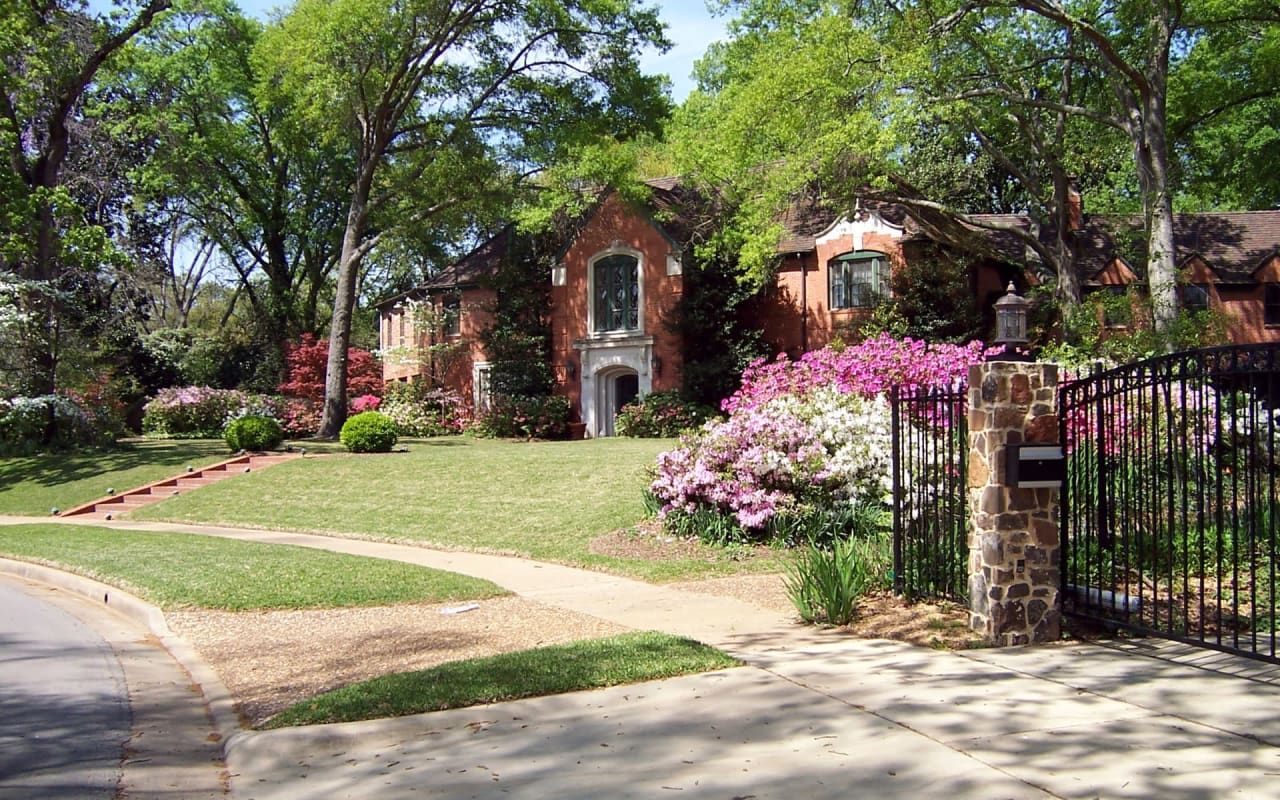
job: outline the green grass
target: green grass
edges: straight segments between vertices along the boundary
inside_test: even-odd
[[[103,497],[108,488],[124,491],[178,474],[186,465],[204,466],[230,458],[225,442],[208,440],[190,441],[168,441],[140,440],[126,443],[105,451],[79,454],[52,454],[15,458],[0,458],[0,514],[48,516],[54,506],[64,510]]]
[[[179,496],[132,513],[131,518],[351,534],[444,547],[504,553],[600,569],[653,580],[673,580],[769,568],[757,561],[743,563],[722,559],[712,563],[691,559],[660,561],[612,558],[588,552],[594,537],[634,525],[644,517],[641,496],[658,453],[673,446],[671,441],[615,438],[573,442],[508,442],[460,437],[406,441],[410,453],[334,455],[296,460]]]
[[[296,704],[268,721],[263,727],[270,728],[384,718],[666,678],[738,666],[740,662],[719,651],[690,640],[653,632],[628,634],[444,664],[427,670],[389,675],[342,688]]]
[[[383,605],[416,602],[432,603],[492,597],[506,592],[488,581],[401,563],[303,548],[184,534],[141,532],[56,524],[0,526],[0,554],[52,565],[124,588],[165,609],[193,607],[235,611]]]

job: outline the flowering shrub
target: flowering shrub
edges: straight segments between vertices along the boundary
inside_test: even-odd
[[[6,399],[0,398],[0,456],[28,455],[45,450],[66,450],[106,444],[112,439],[110,432],[95,425],[93,417],[72,398],[61,395],[44,395],[32,397],[19,396]]]
[[[615,424],[618,435],[641,438],[666,438],[678,436],[683,432],[696,427],[712,415],[711,409],[682,400],[676,392],[657,392],[638,399],[626,405],[617,415]]]
[[[376,395],[366,394],[352,398],[350,405],[351,411],[355,413],[362,413],[366,411],[374,411],[379,409],[382,399]]]
[[[144,407],[143,434],[159,438],[220,438],[229,418],[249,402],[249,395],[237,390],[215,389],[207,387],[173,387],[160,390]]]
[[[380,410],[394,421],[401,435],[420,437],[459,434],[466,428],[469,418],[467,407],[460,395],[447,389],[419,390],[416,384],[394,384],[406,389],[395,389],[389,386],[388,396],[382,403]]]
[[[223,425],[224,431],[236,420],[248,417],[264,417],[280,422],[285,416],[285,399],[281,397],[255,394],[245,394],[239,406],[228,412]]]
[[[730,415],[726,421],[709,423],[698,433],[683,436],[678,448],[660,455],[650,490],[669,529],[721,539],[776,537],[791,540],[813,535],[815,530],[828,539],[838,534],[845,510],[854,505],[885,506],[891,495],[891,413],[885,394],[890,387],[952,385],[967,378],[968,367],[983,359],[983,345],[931,345],[908,339],[896,340],[884,335],[850,348],[829,348],[804,355],[799,361],[754,362],[744,373],[741,389],[722,404]]]
[[[280,421],[287,437],[296,439],[313,436],[319,429],[322,416],[323,407],[321,401],[301,398],[283,398]]]
[[[756,360],[744,371],[740,390],[722,403],[722,410],[729,413],[758,406],[783,395],[803,396],[818,387],[833,387],[843,393],[871,395],[887,392],[892,387],[949,385],[966,381],[969,367],[982,361],[985,353],[982,343],[975,341],[967,345],[931,344],[909,338],[895,339],[885,333],[856,345],[838,349],[830,347],[808,353],[793,363],[781,355],[774,361]]]
[[[689,515],[705,509],[733,517],[744,532],[759,531],[778,514],[803,515],[841,502],[858,501],[884,502],[890,490],[890,424],[888,403],[882,395],[868,398],[827,387],[810,392],[806,398],[790,395],[742,411],[721,422],[708,423],[700,433],[683,437],[679,448],[659,455],[657,474],[649,489],[662,505],[662,516]]]
[[[479,416],[472,427],[477,435],[494,438],[561,439],[566,436],[570,409],[568,398],[561,396],[541,397],[507,397],[495,398],[489,409]]]

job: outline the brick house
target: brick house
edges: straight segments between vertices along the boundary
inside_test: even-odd
[[[552,369],[557,392],[569,398],[573,416],[588,437],[613,435],[616,411],[636,396],[681,387],[685,347],[668,322],[684,290],[689,234],[680,212],[681,194],[674,179],[648,182],[653,194],[646,208],[633,207],[609,191],[570,229],[550,271]],[[889,288],[889,276],[908,262],[943,250],[898,206],[868,206],[840,216],[818,206],[795,206],[784,216],[776,279],[750,308],[770,351],[796,355],[825,346],[842,329],[866,317]],[[493,291],[486,284],[517,235],[508,227],[423,285],[378,304],[386,380],[429,378],[455,389],[481,407],[487,402],[489,365],[478,335],[491,321]],[[1177,228],[1178,260],[1182,267],[1182,296],[1188,307],[1221,309],[1233,342],[1280,341],[1280,212],[1180,215]],[[1076,235],[1083,291],[1124,291],[1138,281],[1139,256],[1126,256],[1123,242],[1133,242],[1133,219],[1078,216]],[[998,231],[975,231],[976,256],[968,262],[969,289],[985,314],[1010,281],[1023,289],[1038,282],[1020,239]],[[1026,217],[981,215],[975,219],[1006,226],[1028,226]]]

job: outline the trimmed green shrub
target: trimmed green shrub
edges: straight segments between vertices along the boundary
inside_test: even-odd
[[[283,441],[284,433],[280,423],[272,417],[251,415],[234,419],[228,424],[224,436],[229,448],[233,451],[260,451],[277,449]]]
[[[615,424],[618,435],[639,438],[673,438],[688,430],[698,427],[714,413],[710,408],[683,400],[676,391],[653,393],[627,404],[617,415]]]
[[[391,418],[378,412],[366,412],[350,416],[340,431],[340,442],[352,453],[389,452],[396,443],[398,436],[396,424]]]

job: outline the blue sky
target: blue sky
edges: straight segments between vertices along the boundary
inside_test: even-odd
[[[668,26],[668,37],[673,43],[672,49],[665,54],[647,52],[640,60],[649,74],[665,73],[671,78],[673,101],[680,103],[694,87],[690,77],[694,61],[700,58],[711,43],[725,36],[725,17],[712,17],[702,0],[655,0],[661,16]],[[248,14],[263,17],[273,8],[289,4],[274,0],[239,0],[239,5]]]

